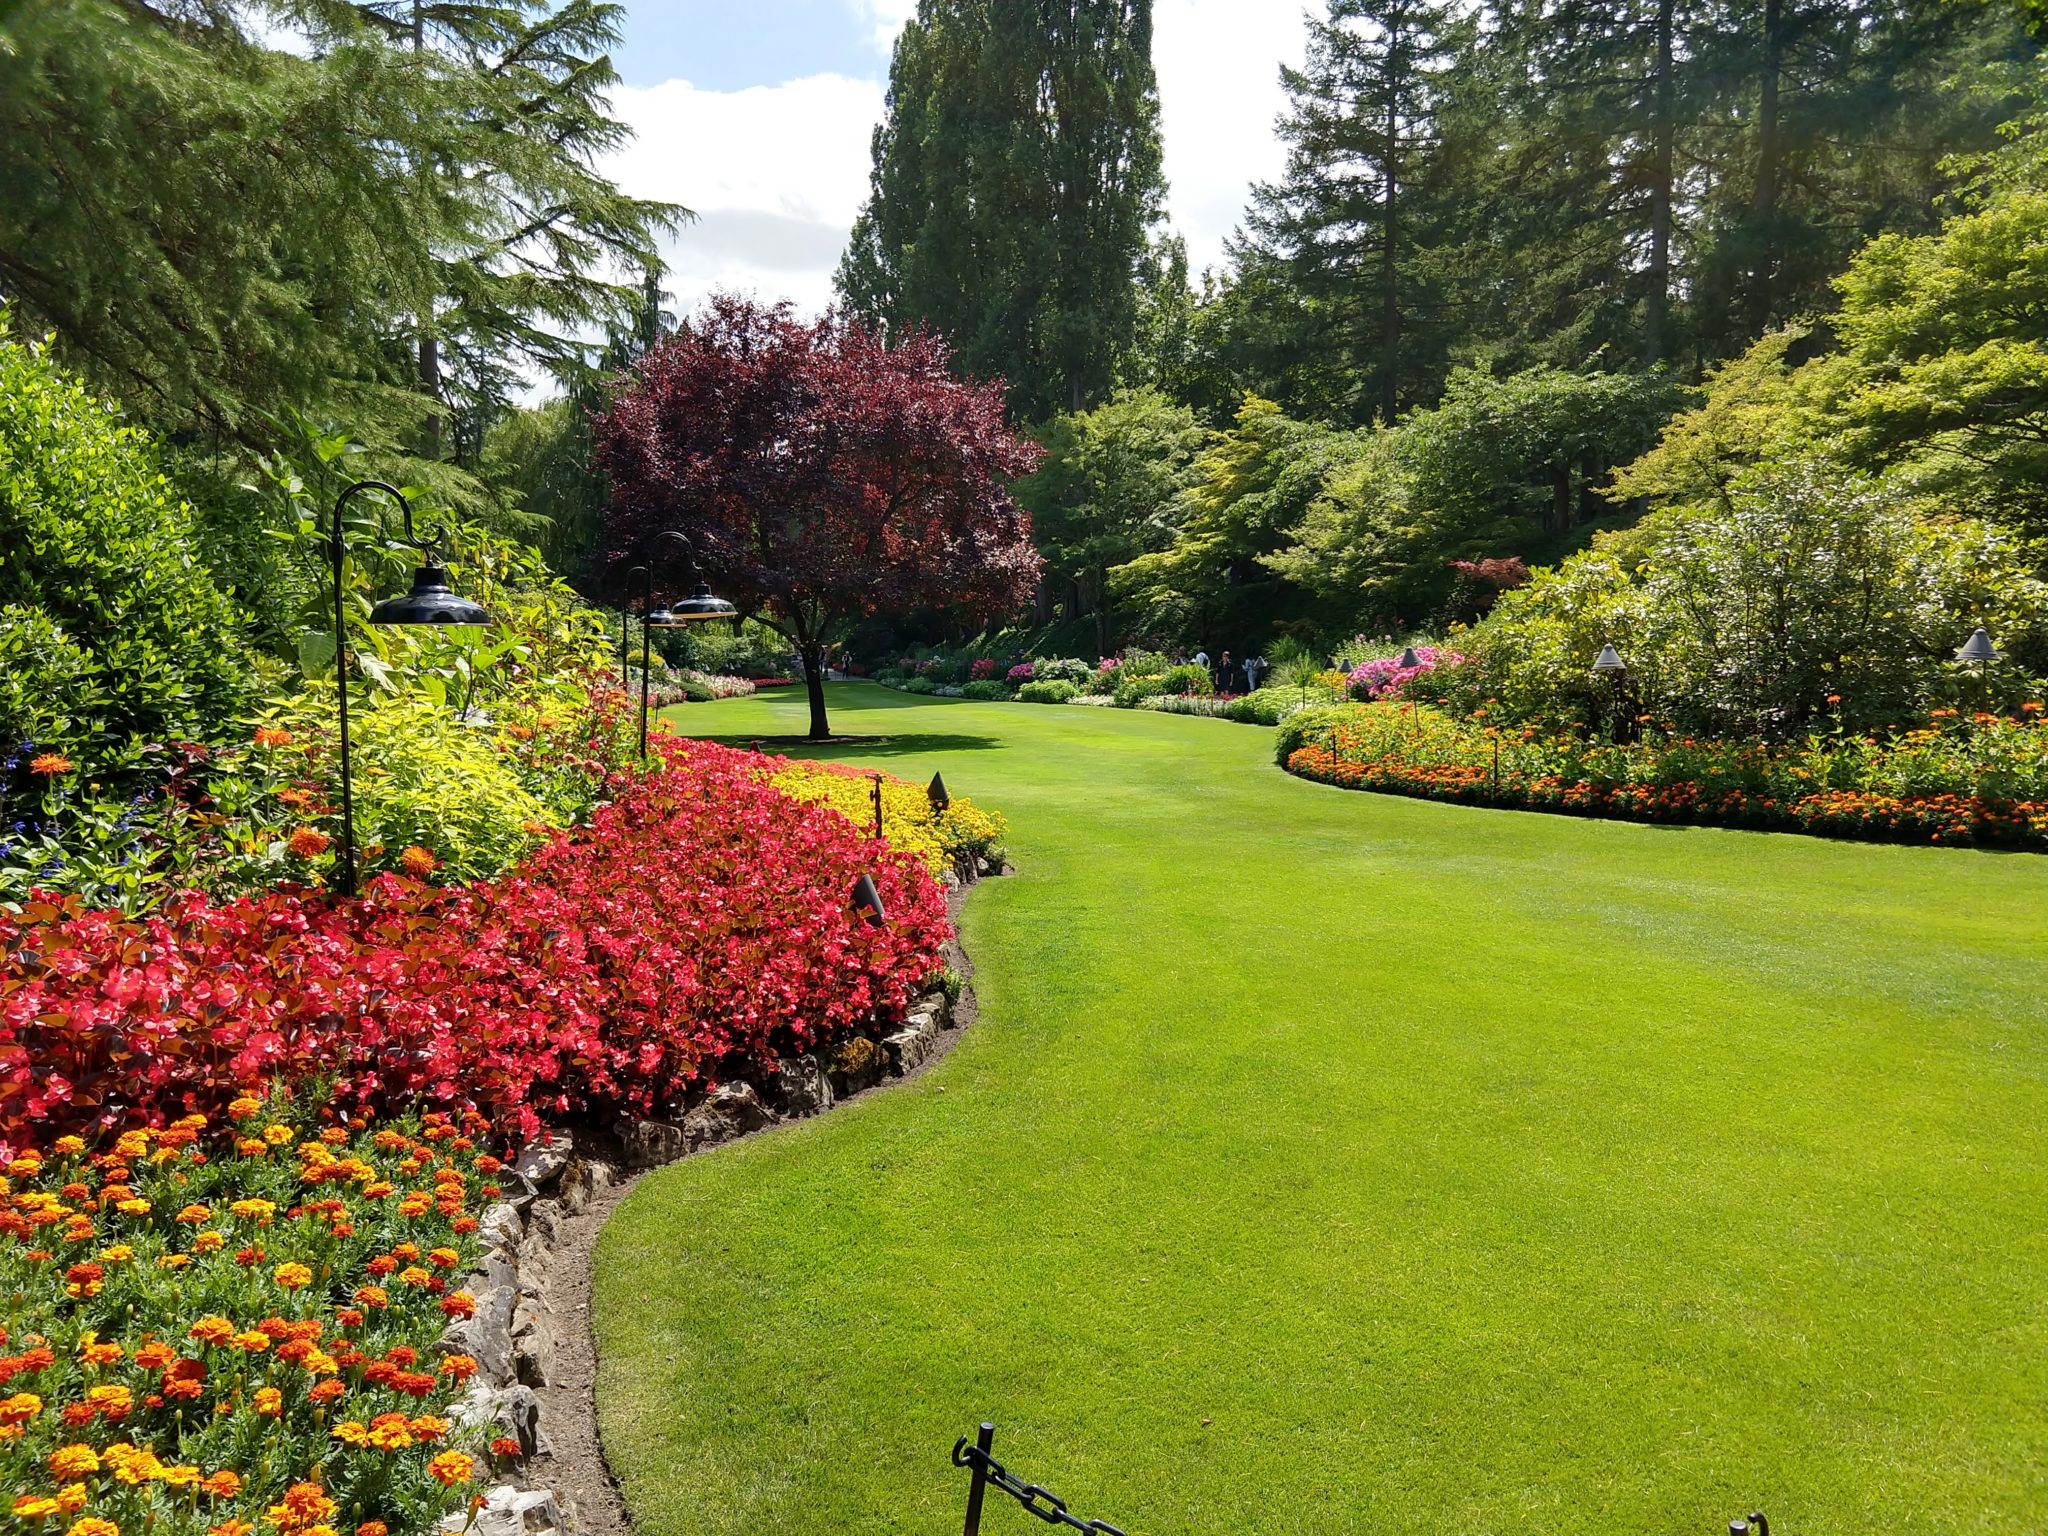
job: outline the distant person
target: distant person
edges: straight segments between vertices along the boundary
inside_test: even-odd
[[[1246,659],[1244,666],[1247,693],[1256,692],[1260,685],[1260,678],[1270,669],[1262,656],[1254,656]]]
[[[1236,671],[1230,653],[1227,649],[1222,652],[1215,674],[1215,687],[1217,692],[1227,694],[1238,692],[1236,685]]]
[[[1192,659],[1192,663],[1207,670],[1210,665],[1210,659],[1204,649],[1198,649]]]

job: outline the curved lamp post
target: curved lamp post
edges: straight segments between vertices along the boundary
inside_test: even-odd
[[[371,609],[371,623],[397,625],[489,624],[488,612],[449,589],[448,574],[438,556],[451,541],[445,524],[426,540],[416,538],[410,503],[400,490],[382,481],[366,480],[347,485],[336,500],[328,542],[336,624],[336,677],[339,705],[342,829],[338,885],[343,896],[356,894],[356,879],[352,792],[352,769],[346,673],[345,566],[346,550],[343,514],[348,503],[359,494],[376,491],[397,504],[404,516],[404,542],[424,556],[409,595],[382,600]]]
[[[626,574],[628,586],[636,572],[642,579],[641,611],[643,627],[642,669],[639,728],[639,756],[645,760],[648,742],[651,647],[650,630],[680,628],[696,622],[736,618],[737,610],[731,602],[714,596],[700,574],[691,596],[671,606],[653,608],[653,572],[651,564],[631,567]],[[654,536],[646,542],[656,547],[671,540],[678,544],[695,569],[695,547],[686,535],[671,529]],[[622,604],[622,675],[627,644],[626,606]]]

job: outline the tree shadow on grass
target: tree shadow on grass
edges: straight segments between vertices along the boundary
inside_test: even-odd
[[[1003,744],[991,736],[939,733],[909,733],[883,737],[862,737],[814,743],[803,737],[756,734],[727,734],[705,735],[695,738],[738,749],[751,749],[758,745],[761,750],[782,755],[800,754],[808,750],[826,751],[839,758],[858,759],[1000,749]]]

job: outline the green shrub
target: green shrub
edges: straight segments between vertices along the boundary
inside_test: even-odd
[[[59,747],[89,761],[125,739],[211,738],[243,707],[248,668],[240,618],[194,550],[193,515],[154,462],[149,441],[56,367],[42,346],[15,341],[0,310],[0,610],[6,610],[4,649],[8,685],[0,693],[0,743]]]
[[[908,679],[903,685],[903,691],[917,695],[932,695],[937,692],[939,685],[931,676],[916,676]]]
[[[1182,664],[1167,668],[1161,679],[1165,693],[1206,697],[1214,692],[1212,678],[1205,668],[1192,664]]]
[[[1018,688],[1017,699],[1022,702],[1049,704],[1066,704],[1079,696],[1080,690],[1075,682],[1057,679],[1043,681],[1034,679]]]
[[[1078,684],[1085,683],[1096,669],[1088,662],[1075,658],[1033,658],[1033,682],[1063,681]]]
[[[981,701],[1007,701],[1013,697],[1008,684],[992,679],[970,681],[962,687],[960,696],[966,699]]]
[[[1120,675],[1112,690],[1112,699],[1117,708],[1134,708],[1143,699],[1159,696],[1167,691],[1162,674],[1146,675]]]
[[[1157,712],[1208,717],[1223,717],[1227,707],[1226,703],[1210,697],[1185,694],[1163,694],[1139,700],[1137,708]]]
[[[1223,711],[1226,718],[1242,723],[1275,726],[1306,709],[1328,708],[1343,701],[1326,689],[1266,688],[1228,701]]]

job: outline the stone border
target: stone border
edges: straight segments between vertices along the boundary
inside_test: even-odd
[[[820,1115],[865,1091],[917,1073],[943,1056],[975,1014],[967,959],[955,937],[946,947],[946,961],[963,977],[957,1000],[936,986],[920,997],[897,1027],[877,1040],[856,1035],[829,1053],[808,1053],[779,1061],[771,1077],[723,1084],[701,1097],[677,1120],[626,1120],[610,1131],[557,1132],[525,1148],[507,1169],[508,1194],[481,1217],[482,1266],[457,1283],[477,1299],[476,1315],[445,1330],[437,1349],[474,1357],[478,1368],[465,1395],[450,1411],[456,1435],[490,1471],[474,1521],[465,1509],[443,1518],[441,1530],[482,1536],[625,1535],[631,1529],[598,1441],[594,1394],[595,1347],[588,1307],[591,1248],[604,1220],[641,1175],[685,1157],[791,1121]],[[989,860],[947,874],[949,914],[956,923],[966,889],[981,877],[1008,871]],[[486,1447],[495,1438],[514,1438],[521,1448],[518,1458],[494,1458]],[[554,1410],[543,1428],[543,1407]]]

